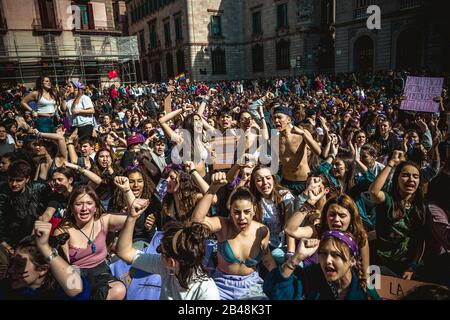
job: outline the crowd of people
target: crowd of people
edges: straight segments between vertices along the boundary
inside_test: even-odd
[[[375,265],[383,275],[434,284],[413,297],[429,297],[433,291],[441,298],[449,299],[450,273],[450,206],[447,188],[450,184],[448,125],[449,113],[448,77],[441,95],[434,98],[440,111],[423,113],[400,110],[407,72],[384,71],[372,74],[321,75],[239,81],[197,82],[190,81],[114,86],[102,89],[71,79],[57,87],[48,76],[40,76],[32,90],[22,86],[3,86],[0,93],[0,299],[85,299],[106,300],[145,299],[198,300],[318,299],[359,300],[380,299],[379,293],[369,280]],[[139,280],[152,282],[148,293],[132,283]]]

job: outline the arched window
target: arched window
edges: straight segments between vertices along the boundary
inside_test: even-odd
[[[369,72],[373,71],[374,59],[374,44],[372,39],[368,36],[362,36],[354,43],[354,61],[355,71]]]

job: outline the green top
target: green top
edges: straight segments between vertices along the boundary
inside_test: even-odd
[[[392,196],[388,193],[384,192],[385,197],[385,201],[376,207],[376,222],[377,244],[377,255],[385,260],[404,264],[411,261],[414,253],[416,240],[420,239],[423,229],[423,225],[418,217],[415,206],[407,210],[402,218],[394,220],[393,216],[394,208],[394,204]]]

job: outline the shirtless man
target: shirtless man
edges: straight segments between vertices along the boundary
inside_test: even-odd
[[[319,155],[321,151],[320,147],[308,130],[301,129],[292,125],[292,111],[289,107],[279,106],[273,110],[273,121],[280,134],[279,141],[279,158],[281,162],[282,169],[282,179],[281,184],[290,189],[296,197],[305,190],[307,177],[310,171],[308,163],[308,148],[313,152]]]

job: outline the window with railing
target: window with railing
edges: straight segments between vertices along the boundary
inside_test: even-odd
[[[226,74],[226,59],[225,50],[218,47],[212,51],[212,74]]]
[[[368,6],[373,5],[376,3],[376,0],[355,0],[354,5],[354,12],[353,16],[354,20],[366,19],[369,15],[367,14],[367,10]]]
[[[261,16],[261,12],[259,11],[257,12],[253,12],[252,15],[252,34],[255,35],[261,34],[262,32]]]
[[[417,8],[421,7],[423,4],[423,0],[400,0],[400,5],[399,3],[400,9],[401,10],[405,10]]]

